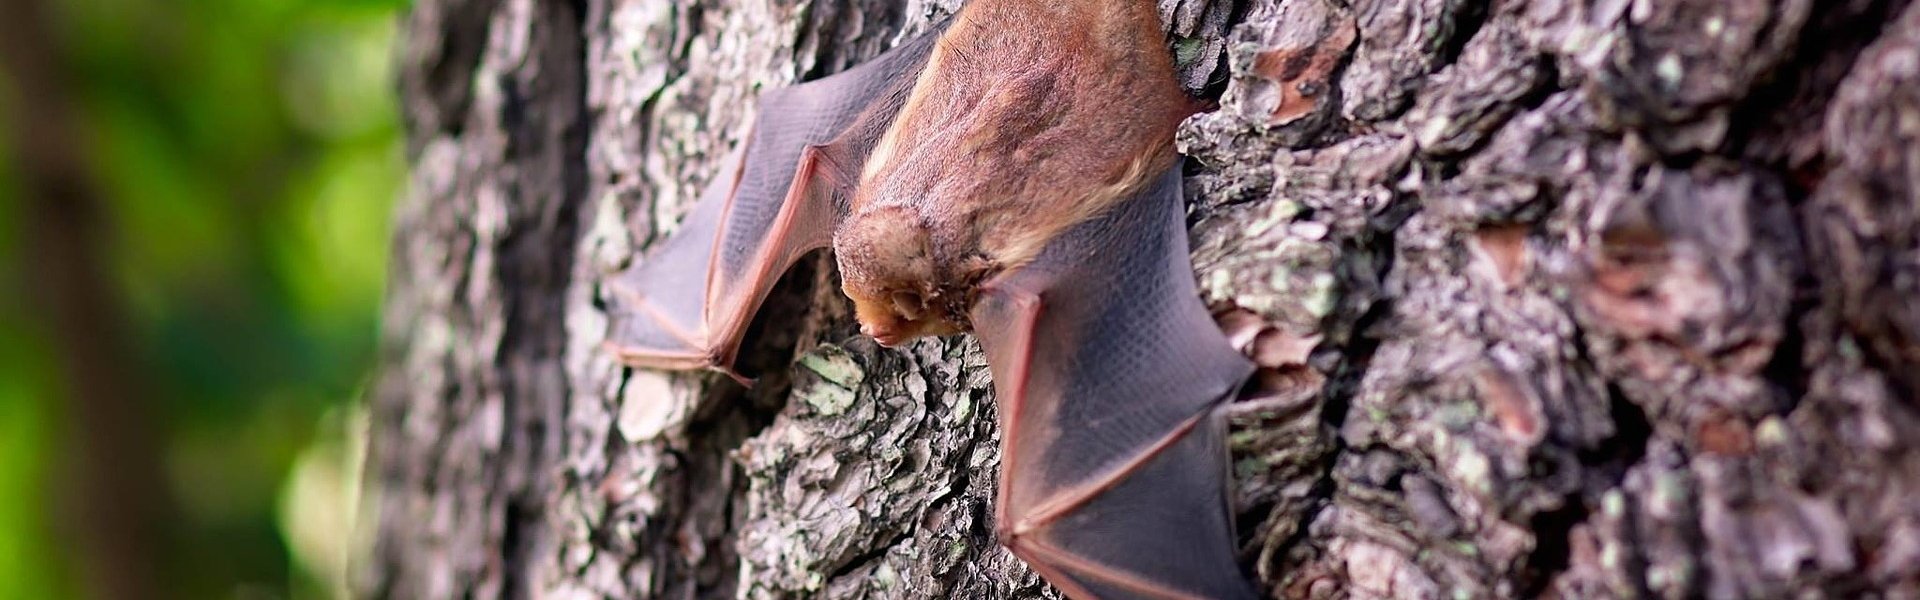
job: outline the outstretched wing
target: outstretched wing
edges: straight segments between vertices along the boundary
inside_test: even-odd
[[[945,24],[847,72],[766,93],[744,148],[728,159],[726,170],[706,191],[675,234],[634,265],[608,281],[611,328],[608,345],[623,362],[637,366],[679,369],[713,368],[728,373],[752,316],[780,276],[804,253],[830,244],[832,227],[844,209],[845,195],[873,146],[901,108]]]
[[[971,317],[994,374],[1003,430],[1002,474],[995,527],[1004,543],[1057,586],[1078,598],[1242,598],[1254,593],[1236,564],[1232,519],[1226,496],[1228,461],[1222,423],[1212,409],[1235,393],[1254,367],[1231,348],[1199,300],[1188,253],[1177,166],[1105,214],[1072,229],[1049,244],[1035,262],[989,282]]]

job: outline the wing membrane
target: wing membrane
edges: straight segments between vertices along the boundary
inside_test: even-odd
[[[610,346],[623,361],[637,366],[683,369],[712,368],[729,372],[747,325],[776,280],[803,254],[829,244],[832,227],[844,204],[842,183],[852,179],[828,171],[862,163],[875,141],[898,112],[928,58],[942,26],[853,69],[826,78],[768,92],[743,150],[729,159],[725,172],[706,190],[679,230],[631,267],[609,280]]]
[[[972,318],[995,375],[1005,441],[998,529],[1014,550],[1074,595],[1106,597],[1247,597],[1253,592],[1236,566],[1231,518],[1225,497],[1227,455],[1213,407],[1232,396],[1253,367],[1231,348],[1198,299],[1188,253],[1177,167],[1119,206],[1053,240],[1034,263],[991,282]]]

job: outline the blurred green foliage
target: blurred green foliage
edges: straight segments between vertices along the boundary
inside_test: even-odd
[[[171,507],[156,560],[171,587],[164,597],[315,597],[335,594],[352,508],[354,410],[373,363],[391,206],[405,179],[390,62],[403,0],[53,0],[51,27],[79,94],[88,151],[107,200],[106,257],[154,413]],[[0,283],[0,383],[0,598],[59,598],[78,593],[76,558],[59,521],[62,407],[50,332],[32,320],[20,264],[34,258],[20,242],[20,190],[0,163]]]

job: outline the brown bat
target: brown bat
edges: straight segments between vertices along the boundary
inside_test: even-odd
[[[774,282],[804,253],[831,246],[862,332],[891,347],[920,336],[973,331],[986,351],[996,386],[1004,441],[995,528],[1000,542],[1072,597],[1252,597],[1253,589],[1236,564],[1223,425],[1212,409],[1237,391],[1253,367],[1232,349],[1199,301],[1188,253],[1174,129],[1199,106],[1178,87],[1152,0],[975,0],[935,31],[841,74],[767,93],[747,142],[670,240],[611,282],[611,346],[624,362],[642,367],[731,370],[743,333]]]

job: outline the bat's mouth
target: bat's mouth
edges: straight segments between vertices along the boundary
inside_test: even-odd
[[[897,347],[904,337],[898,331],[891,328],[884,329],[864,322],[860,324],[860,333],[873,339],[881,345],[890,348]]]

